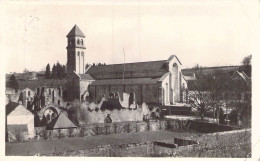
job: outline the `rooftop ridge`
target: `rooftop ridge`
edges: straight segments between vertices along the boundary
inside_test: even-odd
[[[127,63],[113,64],[109,64],[98,66],[99,65],[95,66],[91,66],[94,67],[100,67],[105,66],[118,65],[122,65],[126,64],[124,65],[128,64],[132,64],[145,63],[156,62],[165,61],[167,60],[158,60],[156,61],[149,61],[137,62]]]
[[[81,31],[79,27],[75,24],[74,26],[67,35],[67,37],[74,36],[76,36],[85,37],[84,33]]]

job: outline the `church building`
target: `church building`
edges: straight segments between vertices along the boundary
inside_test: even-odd
[[[70,101],[77,99],[81,101],[99,102],[104,95],[107,99],[112,94],[118,94],[122,100],[124,93],[130,94],[137,104],[141,104],[144,102],[148,104],[167,105],[173,105],[185,102],[183,92],[187,87],[187,83],[183,76],[181,71],[182,67],[182,64],[176,55],[170,55],[168,59],[164,60],[132,63],[115,64],[96,66],[89,66],[86,70],[85,67],[87,57],[85,57],[86,53],[86,49],[85,36],[78,26],[76,24],[67,35],[68,42],[67,49],[67,66],[68,74],[67,83],[68,97]],[[91,57],[91,52],[86,55]]]

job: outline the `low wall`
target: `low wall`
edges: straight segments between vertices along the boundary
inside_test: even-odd
[[[35,138],[29,138],[26,133],[24,133],[13,135],[8,135],[9,142],[29,141],[32,140],[56,139],[67,137],[81,137],[101,135],[105,135],[123,133],[139,132],[148,131],[169,130],[173,131],[188,130],[192,130],[200,132],[210,133],[218,131],[227,131],[234,130],[235,127],[205,122],[198,121],[184,120],[157,120],[151,121],[146,122],[142,121],[132,122],[125,122],[106,124],[87,124],[83,126],[76,128],[66,129],[46,130],[42,127],[35,128]]]
[[[169,130],[178,131],[184,129],[185,131],[186,127],[187,121],[177,120],[155,120],[157,121],[139,122],[123,122],[119,123],[103,124],[89,124],[82,127],[68,129],[64,129],[46,130],[42,127],[39,127],[35,129],[35,137],[31,139],[30,139],[24,134],[19,135],[19,139],[15,137],[9,138],[9,142],[27,141],[36,140],[53,139],[57,139],[65,137],[84,137],[88,136],[105,135],[121,133],[126,133],[137,132],[150,131]]]
[[[174,142],[169,144],[165,143],[152,142],[136,143],[117,145],[110,145],[102,146],[90,149],[86,149],[67,151],[59,153],[44,154],[42,155],[49,156],[92,156],[119,157],[180,157],[244,157],[250,157],[251,146],[250,142],[251,138],[251,130],[237,130],[239,131],[234,131],[218,133],[211,134],[196,138],[192,138],[197,141],[182,139],[175,138]],[[178,143],[179,141],[184,142],[184,144]]]

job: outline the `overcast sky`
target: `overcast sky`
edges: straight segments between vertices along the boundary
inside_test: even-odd
[[[62,4],[53,3],[51,5],[36,3],[27,4],[21,3],[9,3],[1,7],[3,22],[1,33],[2,54],[4,53],[6,61],[6,72],[21,72],[26,68],[33,71],[38,71],[46,67],[47,63],[53,64],[58,61],[62,64],[66,64],[67,60],[67,51],[66,53],[67,40],[66,36],[73,26],[77,24],[86,36],[86,63],[102,63],[111,64],[124,62],[123,47],[126,53],[125,62],[132,62],[162,60],[167,59],[173,54],[177,56],[183,64],[183,68],[192,67],[196,64],[205,66],[239,65],[244,57],[255,52],[256,27],[257,29],[256,20],[258,14],[254,4],[249,1],[239,1],[231,0],[227,1],[205,0],[191,0],[164,2],[156,3],[156,1],[141,0],[134,3],[119,3],[116,1],[106,1],[106,3],[66,3]]]

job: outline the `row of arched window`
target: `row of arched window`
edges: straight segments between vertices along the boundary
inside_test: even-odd
[[[77,42],[77,44],[80,45],[80,44],[83,45],[83,39],[79,39],[78,37]]]
[[[81,52],[81,56],[84,56],[84,52]],[[77,55],[80,56],[80,52],[79,50]]]
[[[79,39],[78,37],[77,41],[77,45],[83,45],[84,43],[83,44],[83,39]],[[68,40],[69,45],[74,45],[74,40]]]

